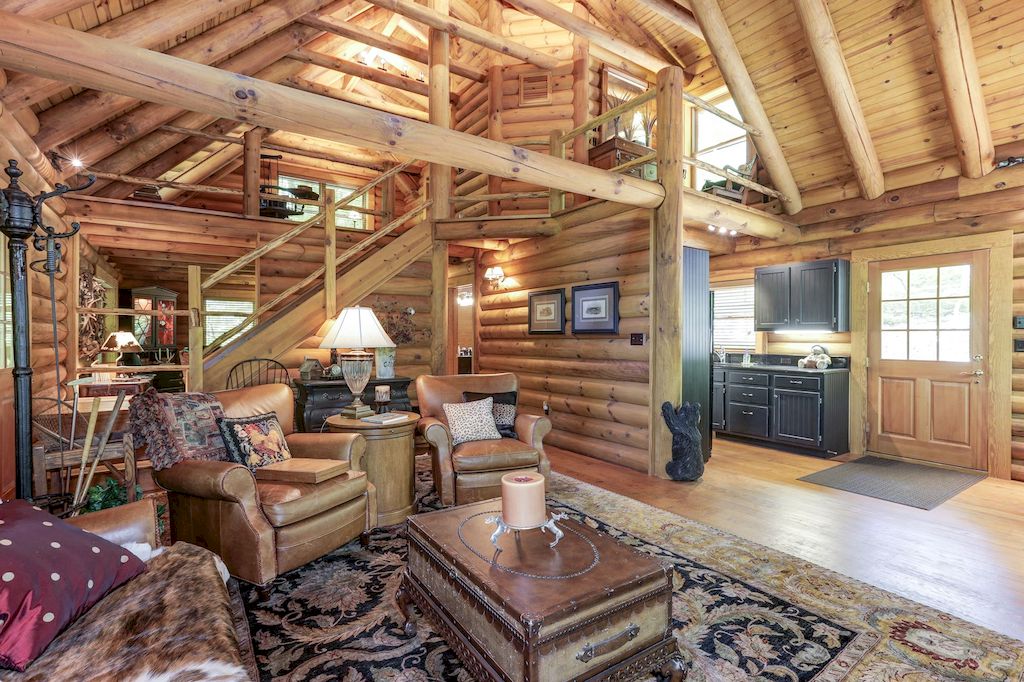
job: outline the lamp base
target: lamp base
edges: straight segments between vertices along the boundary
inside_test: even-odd
[[[372,408],[364,404],[357,398],[353,403],[341,409],[340,414],[343,417],[353,419],[359,419],[375,414]]]

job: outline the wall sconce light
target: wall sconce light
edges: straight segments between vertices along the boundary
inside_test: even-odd
[[[484,274],[484,279],[488,281],[501,283],[505,277],[503,270],[500,266],[493,266],[487,268]]]

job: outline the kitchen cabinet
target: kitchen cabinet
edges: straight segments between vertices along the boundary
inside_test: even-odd
[[[774,399],[771,438],[780,442],[789,442],[799,446],[817,447],[823,439],[820,409],[822,402],[821,393],[777,388],[773,392]]]
[[[725,428],[726,420],[726,408],[727,404],[726,395],[726,384],[722,381],[715,381],[712,385],[712,396],[711,400],[712,404],[712,413],[711,428],[717,430],[721,430]]]
[[[800,330],[849,331],[849,261],[835,259],[760,268],[755,270],[755,329],[759,331]]]

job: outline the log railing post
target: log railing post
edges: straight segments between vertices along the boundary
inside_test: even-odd
[[[566,155],[566,148],[563,140],[561,131],[557,130],[552,130],[550,134],[550,139],[549,154],[554,157],[564,159]],[[565,208],[565,192],[551,188],[549,195],[549,214],[552,215]]]
[[[200,265],[188,265],[188,282],[189,332],[189,362],[188,375],[189,383],[188,390],[194,392],[204,390],[203,381],[204,343],[202,275]]]
[[[243,138],[243,213],[247,216],[258,216],[260,208],[260,151],[264,129],[258,127],[245,132]]]
[[[431,361],[432,373],[436,375],[448,374],[449,370],[447,347],[448,327],[448,246],[446,241],[436,238],[437,221],[450,217],[452,186],[451,167],[431,162],[429,169],[429,190],[431,227],[433,235],[431,255]],[[450,59],[450,41],[447,32],[431,27],[429,34],[428,54],[429,82],[428,113],[430,123],[445,129],[450,128],[451,120],[449,63]],[[449,13],[449,0],[427,0],[429,8],[447,17]]]
[[[671,66],[657,73],[657,104],[658,126],[657,166],[659,181],[665,189],[665,201],[653,211],[650,238],[650,322],[651,328],[649,365],[650,415],[650,474],[666,478],[665,463],[671,459],[672,436],[661,415],[661,406],[666,401],[677,407],[682,397],[682,304],[684,228],[683,212],[684,182],[684,103],[680,95],[686,81],[682,68]]]
[[[335,192],[331,189],[326,189],[323,194],[324,202],[323,206],[325,235],[324,266],[324,298],[326,319],[332,319],[337,312],[337,269],[336,264],[337,250],[337,239],[335,199]]]

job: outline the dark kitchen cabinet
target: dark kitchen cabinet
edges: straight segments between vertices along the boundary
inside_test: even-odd
[[[836,259],[761,268],[755,269],[755,328],[759,331],[773,331],[783,329],[849,331],[849,261]]]
[[[726,425],[726,408],[727,404],[726,395],[726,384],[723,382],[714,382],[712,389],[712,415],[711,428],[717,430],[723,430]]]
[[[777,441],[808,447],[818,447],[822,439],[820,409],[822,405],[821,393],[777,388],[773,390],[774,398],[772,428],[772,438]]]

